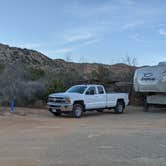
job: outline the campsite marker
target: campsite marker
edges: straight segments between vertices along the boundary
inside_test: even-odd
[[[10,112],[13,113],[14,111],[14,103],[15,105],[14,100],[13,98],[11,104],[11,108]]]

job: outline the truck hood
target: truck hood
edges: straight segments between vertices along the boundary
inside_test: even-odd
[[[58,97],[65,98],[69,98],[73,100],[81,100],[83,95],[78,93],[69,93],[66,92],[62,93],[54,93],[49,95],[49,97]]]

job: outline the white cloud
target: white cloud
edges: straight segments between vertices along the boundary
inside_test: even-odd
[[[33,49],[37,49],[41,48],[46,44],[42,43],[25,43],[27,42],[23,43],[24,42],[21,43],[17,42],[13,42],[7,43],[9,42],[3,42],[5,43],[10,45],[10,46],[22,48]]]
[[[129,6],[134,5],[135,1],[133,0],[115,0],[115,2],[120,4],[123,5]]]
[[[109,2],[110,3],[100,3],[100,5],[89,6],[83,3],[79,3],[80,2],[76,3],[71,3],[68,7],[67,5],[64,11],[64,12],[68,14],[73,15],[76,17],[87,17],[106,14],[110,13],[114,13],[115,12],[117,8],[114,4]]]
[[[73,34],[65,37],[66,42],[70,42],[68,43],[73,42],[78,42],[86,40],[92,39],[95,35],[89,32],[83,32],[79,34]]]
[[[39,43],[21,43],[23,44],[19,44],[19,47],[33,49],[37,49],[43,46],[43,44]]]
[[[105,1],[101,1],[100,5],[96,4],[91,5],[85,4],[80,1],[74,4],[71,3],[75,1],[73,1],[67,5],[64,12],[71,17],[74,22],[75,27],[70,29],[66,28],[63,32],[63,34],[59,33],[59,39],[51,42],[51,47],[47,44],[29,43],[21,44],[21,47],[24,47],[34,49],[43,48],[48,50],[47,53],[52,55],[65,54],[70,53],[77,49],[79,49],[88,45],[95,44],[101,41],[101,39],[107,39],[110,34],[122,32],[124,30],[130,30],[130,29],[134,30],[137,28],[143,29],[147,25],[156,25],[156,20],[158,21],[160,14],[164,11],[161,9],[147,6],[146,4],[140,8],[140,3],[133,0],[113,0],[106,3]],[[144,40],[144,36],[140,33],[139,35],[135,30],[135,32],[131,31],[136,34],[128,34],[130,39],[136,42],[143,43],[149,43]],[[160,35],[166,36],[166,30],[160,29],[159,31]],[[56,43],[56,50],[55,47],[54,43]],[[137,32],[143,32],[142,30]],[[143,24],[146,23],[146,25]]]
[[[50,57],[54,59],[56,55],[57,56],[64,56],[68,55],[67,56],[73,53],[73,51],[77,50],[85,46],[89,45],[94,44],[100,41],[99,39],[88,39],[90,40],[81,41],[83,42],[79,42],[72,44],[68,44],[72,46],[71,47],[61,48],[62,49],[48,50],[50,49],[43,51],[43,52],[48,55],[50,55]],[[65,57],[60,57],[63,58]]]
[[[70,15],[75,19],[79,20],[79,27],[83,27],[85,29],[94,29],[94,32],[93,30],[87,31],[86,30],[82,32],[70,35],[67,38],[68,42],[81,42],[85,40],[89,40],[94,37],[95,38],[99,36],[101,37],[105,36],[106,38],[107,34],[110,34],[120,32],[124,30],[133,30],[138,29],[138,28],[142,30],[145,28],[156,25],[163,14],[164,12],[165,14],[165,9],[159,6],[158,8],[150,5],[147,5],[147,3],[143,4],[143,6],[141,2],[133,0],[114,0],[110,1],[99,1],[101,2],[95,4],[90,3],[90,5],[84,3],[84,1],[75,1],[69,5],[66,6],[65,11],[66,15]],[[138,35],[132,37],[137,41],[142,41],[142,39],[138,39]]]
[[[100,39],[94,39],[86,41],[83,45],[88,45],[97,43],[102,40]]]
[[[159,32],[160,35],[165,36],[166,36],[166,30],[164,29],[160,29]]]
[[[143,21],[133,21],[135,22],[128,23],[122,26],[122,29],[125,30],[137,27],[143,24]]]
[[[141,34],[136,33],[138,34],[135,34],[129,37],[131,39],[137,42],[144,43],[146,43],[144,39],[143,41],[143,38],[139,35]]]
[[[72,52],[73,48],[61,48],[63,49],[52,50],[54,51],[49,51],[49,54],[63,54],[67,53]]]

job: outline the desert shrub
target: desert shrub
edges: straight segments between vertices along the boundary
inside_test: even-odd
[[[5,65],[4,64],[0,64],[0,73],[2,73],[5,68]]]
[[[45,94],[43,97],[45,97],[42,99],[47,100],[49,94],[57,92],[64,92],[66,89],[66,87],[65,87],[63,82],[61,80],[49,79],[48,84],[47,82]]]
[[[45,86],[41,82],[37,82],[36,80],[36,82],[32,81],[27,82],[23,81],[25,82],[17,82],[17,86],[16,87],[17,89],[14,94],[15,98],[15,102],[17,106],[31,106],[37,101],[42,99],[44,95],[45,90]],[[13,88],[12,89],[13,91]]]
[[[32,62],[34,66],[35,65],[39,65],[41,63],[35,59],[34,58]]]
[[[21,51],[26,55],[30,55],[30,50],[26,49],[22,49]]]
[[[48,83],[47,90],[49,93],[56,92],[60,92],[65,90],[65,88],[63,82],[59,80],[52,80]]]
[[[70,87],[74,84],[75,84],[79,81],[83,80],[85,75],[83,75],[83,74],[78,72],[77,70],[73,69],[67,72],[66,73],[64,78],[64,82],[65,86],[69,88]]]
[[[112,82],[114,79],[114,77],[112,77],[116,74],[112,73],[112,71],[110,69],[102,65],[98,66],[97,70],[94,70],[89,74],[88,79],[92,81],[98,81],[95,83],[108,84],[108,82]]]
[[[30,79],[33,81],[40,80],[38,79],[42,78],[45,74],[44,70],[40,69],[41,68],[35,69],[36,68],[31,68],[30,71]]]

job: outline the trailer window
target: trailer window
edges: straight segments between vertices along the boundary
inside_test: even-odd
[[[99,94],[104,94],[104,90],[103,87],[99,86],[97,87],[98,91]]]

